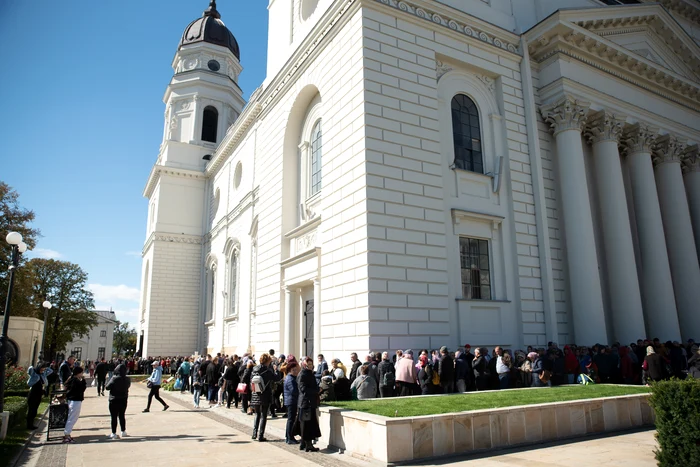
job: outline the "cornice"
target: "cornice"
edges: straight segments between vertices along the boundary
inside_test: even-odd
[[[194,244],[199,245],[203,243],[203,240],[201,236],[157,232],[153,232],[146,241],[141,253],[145,253],[154,242],[164,242],[188,244]]]
[[[453,18],[452,14],[456,16],[456,12],[448,10],[448,6],[438,10],[438,6],[431,3],[431,7],[423,6],[427,2],[398,0],[373,0],[376,2],[394,8],[428,22],[442,26],[456,32],[517,55],[521,55],[519,49],[516,35],[474,18],[469,21],[463,18]]]
[[[233,125],[228,129],[224,138],[217,148],[212,159],[207,165],[205,171],[206,175],[210,176],[214,174],[218,171],[232,151],[242,140],[259,115],[262,108],[260,102],[253,102],[251,97],[251,102],[245,108],[242,113]]]
[[[685,31],[677,31],[675,26],[670,26],[660,15],[658,11],[651,14],[632,15],[624,18],[604,18],[592,20],[574,20],[573,24],[604,37],[622,34],[651,31],[655,33],[656,37],[660,38],[666,46],[670,48],[682,64],[694,74],[694,81],[700,81],[700,49],[695,42],[686,37]]]
[[[206,180],[206,175],[202,172],[193,170],[155,164],[152,169],[143,193],[143,197],[150,198],[155,187],[161,175],[167,175],[185,178],[201,180]]]
[[[700,23],[700,5],[692,3],[691,1],[685,0],[641,0],[645,3],[658,3],[669,10],[674,12],[696,24]]]

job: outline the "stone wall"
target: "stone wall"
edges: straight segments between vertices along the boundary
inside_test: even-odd
[[[644,394],[533,405],[406,418],[392,418],[335,408],[325,407],[321,409],[320,425],[323,436],[322,441],[351,455],[390,463],[500,449],[528,444],[553,441],[646,426],[654,426],[654,414],[648,403],[648,395]]]

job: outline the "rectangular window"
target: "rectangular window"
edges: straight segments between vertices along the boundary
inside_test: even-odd
[[[98,354],[97,359],[99,360],[103,358],[105,358],[105,347],[99,347],[98,350]]]
[[[75,360],[81,360],[82,358],[82,347],[75,347],[72,352],[71,354],[77,359]]]
[[[463,298],[468,299],[476,299],[491,300],[491,285],[489,251],[489,242],[486,240],[464,237],[460,237],[460,259],[461,271],[462,293]]]
[[[107,331],[105,330],[101,330],[100,333],[100,337],[106,337],[107,335]]]

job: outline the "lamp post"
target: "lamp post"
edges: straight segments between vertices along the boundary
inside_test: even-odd
[[[11,306],[11,301],[14,284],[14,275],[19,263],[20,255],[24,253],[27,249],[27,245],[22,240],[21,234],[14,232],[10,232],[6,237],[7,243],[11,245],[12,252],[11,263],[9,267],[10,275],[9,285],[6,300],[2,330],[2,334],[0,334],[0,413],[2,413],[4,408],[4,392],[6,364],[7,338]]]
[[[40,356],[40,360],[44,361],[45,350],[44,352],[45,338],[47,330],[48,312],[52,308],[52,304],[47,300],[42,303],[42,307],[44,308],[44,325],[42,335],[41,347]]]

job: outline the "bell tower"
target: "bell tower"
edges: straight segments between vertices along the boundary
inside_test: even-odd
[[[163,137],[157,160],[152,170],[143,194],[149,201],[146,241],[143,250],[139,352],[144,356],[189,354],[197,349],[199,332],[202,321],[200,314],[201,304],[202,239],[205,234],[205,215],[209,186],[205,171],[209,155],[213,154],[228,130],[241,113],[245,103],[238,82],[241,71],[239,44],[221,19],[216,2],[212,0],[200,18],[195,19],[185,29],[172,62],[174,73],[163,98],[166,107]]]

